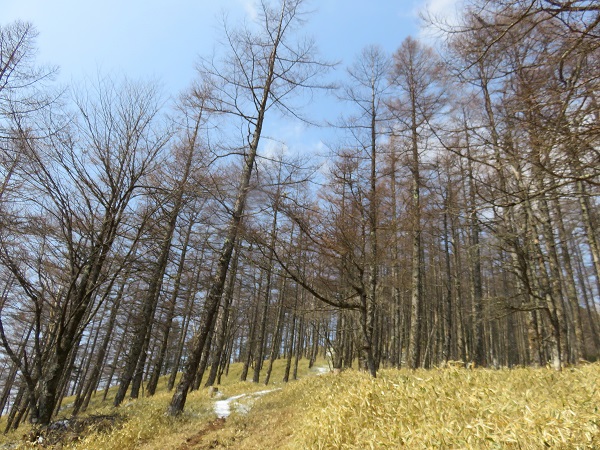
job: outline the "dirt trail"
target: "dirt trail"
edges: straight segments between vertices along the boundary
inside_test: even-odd
[[[179,447],[178,450],[193,450],[191,449],[199,450],[198,446],[201,442],[204,436],[211,432],[218,430],[224,427],[225,423],[225,418],[218,418],[210,423],[196,434],[186,439],[186,442]]]
[[[177,450],[199,450],[221,448],[218,438],[213,440],[211,433],[220,430],[226,426],[226,419],[231,415],[233,407],[237,413],[246,414],[250,412],[253,401],[262,396],[282,389],[282,387],[260,391],[241,394],[227,398],[215,400],[213,404],[213,409],[217,417],[217,419],[210,423],[194,435],[186,439],[186,442]],[[314,376],[322,375],[330,371],[329,367],[314,367],[310,374]],[[217,392],[217,396],[223,393]]]

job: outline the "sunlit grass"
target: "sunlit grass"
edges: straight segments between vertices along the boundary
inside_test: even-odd
[[[165,416],[165,411],[172,394],[165,391],[164,379],[155,397],[126,402],[119,408],[111,408],[111,394],[105,403],[88,410],[88,414],[122,414],[125,421],[108,432],[89,433],[78,442],[65,444],[62,448],[98,450],[105,449],[143,449],[147,450],[220,448],[239,449],[427,449],[431,448],[468,449],[600,449],[600,363],[557,371],[547,369],[524,368],[500,370],[450,368],[425,371],[381,370],[377,379],[355,370],[309,378],[308,362],[304,360],[299,368],[300,382],[281,384],[285,361],[277,361],[269,385],[238,381],[242,365],[232,365],[229,375],[219,388],[224,398],[248,392],[239,402],[253,405],[249,413],[233,412],[226,422],[210,427],[216,416],[212,409],[214,400],[205,388],[190,394],[184,415],[176,419]],[[277,389],[261,397],[254,397],[250,393],[266,389]],[[317,366],[326,366],[326,361],[318,361]]]
[[[329,376],[309,381],[313,396],[309,406],[302,414],[292,448],[347,449],[382,448],[516,448],[520,449],[559,448],[596,448],[600,443],[600,390],[600,365],[592,365],[565,370],[559,373],[549,369],[481,370],[449,369],[413,372],[392,370],[382,370],[376,380],[363,373],[348,371],[337,377]],[[290,388],[301,390],[306,381]]]
[[[267,430],[256,430],[248,434],[245,444],[230,448],[260,448],[267,440],[264,435],[271,430],[283,430],[270,433],[269,441],[286,442],[277,448],[298,449],[424,449],[428,448],[477,449],[569,449],[600,448],[600,364],[564,370],[559,373],[549,369],[471,370],[452,368],[427,371],[382,370],[375,380],[363,372],[347,371],[337,376],[331,375],[303,380],[264,400],[265,405],[257,403],[252,415],[265,414],[276,405],[295,405],[286,412],[285,424],[272,423]],[[269,419],[261,417],[261,421],[269,423]]]
[[[103,402],[104,390],[94,394],[86,411],[78,416],[83,417],[95,415],[111,415],[118,414],[123,416],[123,423],[108,432],[91,432],[85,436],[81,436],[78,442],[63,443],[61,448],[95,450],[159,449],[176,448],[185,442],[186,437],[194,434],[207,423],[216,418],[213,409],[213,401],[207,389],[203,389],[189,393],[184,413],[178,418],[167,417],[165,413],[173,392],[166,392],[168,376],[164,376],[159,381],[156,393],[153,397],[146,397],[142,391],[138,400],[126,399],[120,407],[114,408],[112,404],[118,386],[112,386]],[[277,359],[274,365],[270,380],[269,386],[265,387],[264,382],[266,363],[261,375],[260,383],[244,382],[239,381],[242,370],[242,363],[231,364],[227,377],[223,376],[218,389],[223,398],[277,387],[281,387],[286,361]],[[31,448],[36,446],[23,441],[23,437],[29,434],[31,428],[28,423],[23,423],[18,430],[0,436],[0,445],[7,443],[18,443],[18,447],[10,448]],[[75,397],[66,397],[62,403],[62,408],[57,420],[70,417]],[[303,377],[310,373],[307,360],[301,360],[298,369],[298,376]],[[0,421],[3,430],[7,419],[3,417]],[[253,372],[251,367],[247,379],[251,381]],[[325,361],[320,361],[316,364],[325,365]]]

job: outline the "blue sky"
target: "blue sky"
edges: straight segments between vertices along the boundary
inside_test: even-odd
[[[112,72],[135,78],[158,80],[162,83],[167,95],[175,95],[189,84],[194,77],[194,65],[200,55],[210,55],[221,34],[220,16],[225,11],[233,23],[245,16],[251,18],[253,13],[253,0],[104,0],[100,1],[80,0],[0,0],[2,13],[0,23],[5,24],[16,19],[31,21],[38,30],[38,62],[55,64],[60,68],[60,82],[67,83],[78,80],[83,76],[94,78],[97,72],[103,73]],[[456,0],[314,0],[308,4],[315,10],[306,28],[306,33],[315,37],[322,56],[329,60],[341,61],[341,67],[350,64],[363,47],[370,44],[378,44],[391,54],[407,35],[417,36],[420,32],[418,14],[426,5],[438,13],[449,14]],[[294,136],[308,131],[299,125],[287,123],[285,140],[294,140]]]

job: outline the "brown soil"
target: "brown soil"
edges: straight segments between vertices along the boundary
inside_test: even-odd
[[[194,435],[186,439],[186,442],[177,450],[198,450],[216,448],[212,443],[203,443],[203,438],[208,434],[223,428],[226,422],[225,418],[219,418],[210,423]]]

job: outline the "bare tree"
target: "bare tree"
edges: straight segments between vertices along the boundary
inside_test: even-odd
[[[200,67],[201,76],[209,85],[214,93],[214,109],[238,119],[241,133],[247,141],[238,149],[244,157],[236,198],[231,211],[231,216],[210,290],[205,301],[200,328],[190,343],[188,362],[168,409],[169,415],[178,415],[183,410],[189,389],[195,376],[206,340],[211,330],[224,288],[233,251],[246,204],[250,182],[265,123],[266,113],[273,108],[296,116],[295,112],[285,100],[300,89],[316,87],[314,79],[329,66],[314,59],[314,44],[310,41],[304,41],[295,46],[289,35],[302,19],[303,0],[282,0],[274,5],[262,1],[257,32],[247,28],[236,30],[224,29],[229,52],[219,66],[213,61],[204,61]]]
[[[392,82],[397,87],[399,98],[389,104],[397,121],[394,129],[397,134],[405,133],[410,144],[412,183],[412,206],[411,211],[413,223],[412,228],[412,288],[409,346],[409,366],[416,369],[421,363],[421,341],[423,297],[422,275],[422,215],[421,195],[423,184],[421,173],[421,156],[427,147],[427,142],[435,116],[444,106],[446,92],[443,83],[444,76],[442,63],[432,50],[412,38],[407,38],[393,56]]]
[[[369,168],[363,176],[369,180],[364,197],[365,204],[360,208],[367,221],[368,237],[365,245],[368,253],[365,257],[365,266],[362,274],[361,287],[357,292],[361,302],[361,324],[363,359],[365,366],[372,376],[376,376],[376,367],[373,344],[374,332],[374,324],[377,306],[377,295],[379,283],[380,250],[378,240],[378,234],[381,226],[379,216],[381,197],[378,190],[378,181],[381,171],[379,167],[382,149],[382,139],[386,132],[389,116],[386,106],[390,61],[381,48],[374,46],[367,46],[360,54],[352,66],[348,69],[349,81],[344,87],[342,97],[352,106],[354,115],[343,118],[341,126],[351,137],[347,144],[352,148],[357,147],[359,153],[364,153],[364,159],[369,161]]]
[[[144,367],[147,347],[150,339],[154,314],[158,303],[164,276],[168,265],[173,240],[179,216],[184,206],[185,200],[185,194],[190,188],[189,183],[194,166],[203,166],[199,155],[202,151],[202,147],[200,134],[208,119],[204,106],[205,98],[200,91],[196,89],[193,101],[183,99],[184,103],[180,108],[186,108],[181,118],[185,125],[180,132],[181,136],[173,151],[176,161],[175,178],[166,186],[162,188],[160,192],[167,193],[166,198],[161,198],[162,208],[166,210],[161,221],[167,224],[159,240],[159,248],[158,259],[151,275],[147,292],[144,297],[142,311],[137,330],[134,336],[127,359],[127,363],[121,375],[120,384],[114,400],[114,405],[118,406],[123,400],[130,384],[133,380],[131,396],[137,398],[141,380],[141,373],[134,379],[134,373],[137,366]],[[156,374],[150,390],[153,394],[158,378],[158,374]],[[183,267],[184,260],[179,266]],[[184,171],[179,172],[182,166]]]
[[[125,258],[117,258],[112,246],[118,241],[128,248],[123,226],[129,213],[129,206],[139,188],[143,178],[154,166],[168,137],[156,125],[159,102],[154,87],[125,83],[119,88],[108,78],[75,101],[77,120],[71,128],[66,127],[44,140],[32,133],[26,117],[14,115],[13,128],[16,138],[12,143],[27,159],[19,171],[21,190],[13,195],[12,201],[23,206],[11,211],[10,222],[3,228],[0,237],[0,261],[5,269],[12,274],[19,286],[3,304],[4,319],[0,327],[0,336],[6,351],[19,367],[27,386],[29,400],[30,418],[34,423],[48,424],[59,399],[62,380],[69,376],[70,364],[83,331],[102,303],[103,297],[98,295],[100,287],[111,281],[127,263],[127,251],[121,253]],[[28,311],[34,328],[30,343],[19,359],[6,331],[15,326],[14,315],[18,310]],[[19,295],[26,301],[17,301]]]

